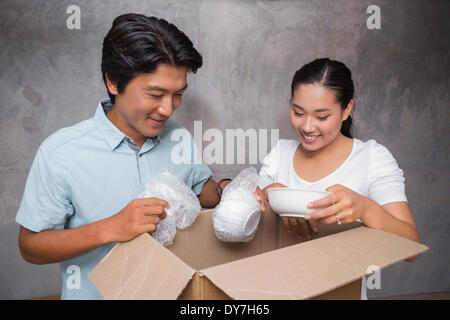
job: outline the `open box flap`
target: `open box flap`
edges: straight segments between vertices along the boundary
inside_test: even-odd
[[[365,227],[361,227],[307,242],[291,246],[240,260],[201,270],[214,284],[234,299],[305,299],[314,297],[354,281],[371,272],[368,267],[376,264],[380,269],[425,251],[428,247],[391,233]]]
[[[176,299],[189,282],[195,272],[195,270],[190,267],[146,233],[145,233],[128,242],[117,244],[108,254],[92,271],[89,276],[96,287],[102,295],[104,299]]]

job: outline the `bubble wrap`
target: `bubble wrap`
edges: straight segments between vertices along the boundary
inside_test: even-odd
[[[242,170],[236,178],[226,186],[223,191],[221,201],[217,207],[213,209],[212,216],[213,224],[216,235],[221,241],[228,242],[247,242],[253,239],[255,233],[260,219],[260,206],[253,193],[257,187],[257,172],[255,168],[251,167]]]
[[[177,175],[167,171],[164,171],[151,179],[147,182],[145,190],[141,193],[140,198],[150,198],[155,197],[167,201],[170,206],[166,211],[167,217],[161,220],[157,227],[156,231],[152,235],[161,245],[166,246],[171,244],[176,234],[176,228],[184,229],[190,226],[196,219],[201,209],[199,201],[195,194]]]

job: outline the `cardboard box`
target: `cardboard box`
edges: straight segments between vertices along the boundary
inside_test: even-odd
[[[365,227],[358,223],[338,225],[319,225],[319,233],[309,241],[302,241],[286,231],[279,218],[266,203],[268,210],[263,214],[254,239],[247,243],[227,243],[219,241],[214,234],[210,210],[202,211],[192,226],[185,230],[178,230],[173,245],[164,248],[148,234],[143,234],[129,242],[117,244],[93,270],[90,274],[91,279],[105,299],[311,299],[360,299],[361,289],[361,278],[368,273],[368,266],[375,265],[381,269],[427,250],[427,247],[393,234]]]

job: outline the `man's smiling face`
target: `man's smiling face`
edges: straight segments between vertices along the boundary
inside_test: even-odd
[[[155,137],[161,132],[167,120],[180,105],[182,100],[182,96],[187,87],[186,77],[187,75],[187,67],[183,66],[174,66],[165,64],[161,64],[151,73],[143,73],[135,77],[128,83],[123,92],[119,94],[115,85],[108,80],[107,81],[109,92],[115,95],[115,103],[113,108],[107,115],[111,122],[116,125],[119,129],[141,146],[148,137]]]

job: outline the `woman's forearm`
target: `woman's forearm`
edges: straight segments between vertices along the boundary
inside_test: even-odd
[[[383,230],[388,232],[393,233],[406,238],[420,243],[421,242],[419,233],[417,228],[414,223],[410,223],[406,221],[400,219],[396,217],[390,213],[384,208],[379,205],[374,201],[368,198],[367,197],[366,204],[366,210],[361,219],[364,224],[369,227]],[[405,260],[409,262],[413,262],[418,259],[420,255],[416,255]],[[406,208],[408,206],[405,204]]]
[[[396,217],[391,214],[385,209],[379,205],[371,199],[367,198],[366,201],[366,208],[364,213],[361,219],[363,223],[367,226],[372,228],[379,229],[392,233],[396,234],[409,239],[413,241],[420,242],[420,237],[417,228],[413,225]]]

